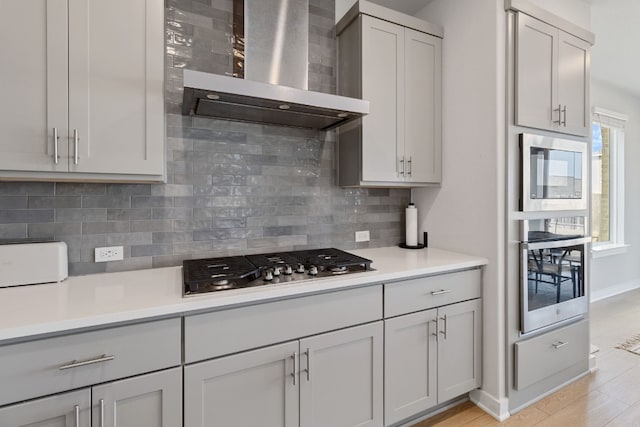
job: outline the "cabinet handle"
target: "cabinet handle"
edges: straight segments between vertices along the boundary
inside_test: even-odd
[[[82,361],[74,360],[70,363],[59,367],[59,370],[65,370],[93,364],[105,362],[110,361],[115,359],[115,356],[111,355],[107,356],[106,354],[102,354],[96,358]]]
[[[291,374],[293,377],[293,384],[294,386],[297,385],[297,381],[298,363],[298,353],[296,352],[294,352],[292,357],[293,359],[293,373]]]
[[[435,337],[436,341],[438,341],[438,335],[437,331],[438,327],[438,322],[437,318],[432,320],[429,322],[434,324],[434,329],[436,331],[430,334]]]
[[[567,106],[565,105],[562,111],[564,118],[562,124],[565,128],[566,126],[567,109]]]
[[[561,118],[562,110],[562,106],[560,103],[558,106],[558,109],[554,109],[553,112],[558,112],[558,120],[553,120],[553,113],[552,116],[553,123],[555,123],[561,126]]]
[[[408,161],[408,176],[411,177],[412,175],[412,157],[411,155]]]
[[[404,162],[405,162],[404,157],[404,155],[400,161],[401,168],[400,173],[401,176],[405,176],[405,167]]]
[[[74,129],[74,164],[78,166],[79,160],[79,155],[78,151],[79,141],[79,133],[77,129]]]
[[[105,423],[105,406],[104,399],[100,399],[99,402],[99,409],[100,427],[104,427]]]
[[[305,352],[307,364],[307,366],[305,370],[307,377],[307,381],[310,381],[310,373],[311,361],[310,350],[308,347]]]
[[[444,330],[439,332],[442,334],[443,334],[443,339],[447,340],[447,315],[444,315],[444,316],[440,318],[444,323]]]
[[[74,408],[74,423],[75,427],[80,427],[80,419],[79,421],[80,413],[80,409],[79,405],[75,405]]]
[[[60,156],[59,155],[59,138],[58,131],[56,127],[54,127],[53,130],[54,153],[54,164],[58,165]]]
[[[567,345],[570,342],[565,342],[559,341],[556,343],[552,344],[552,345],[555,349],[559,349]]]
[[[452,290],[447,290],[442,289],[442,290],[437,291],[433,291],[432,290],[431,295],[439,295],[446,294],[452,292]]]

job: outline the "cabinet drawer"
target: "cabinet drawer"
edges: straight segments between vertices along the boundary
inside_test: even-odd
[[[119,378],[179,365],[181,361],[181,323],[179,318],[158,321],[43,339],[22,343],[0,346],[0,405],[21,400],[108,381]]]
[[[582,321],[515,344],[515,389],[520,390],[557,373],[575,364],[588,357],[589,353],[588,334],[588,321]]]
[[[418,278],[385,285],[384,312],[385,318],[462,301],[481,297],[481,269],[474,269],[459,272]]]
[[[382,315],[382,285],[368,287],[297,298],[185,317],[184,337],[185,353],[185,363],[189,363],[254,348],[381,319]]]

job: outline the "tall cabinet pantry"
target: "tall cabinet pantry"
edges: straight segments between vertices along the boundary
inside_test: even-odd
[[[338,180],[340,186],[412,187],[440,184],[442,142],[441,137],[442,45],[443,29],[413,17],[361,0],[356,3],[338,23],[338,91],[340,95],[364,99],[370,101],[370,113],[361,119],[341,128],[339,132],[338,157]]]

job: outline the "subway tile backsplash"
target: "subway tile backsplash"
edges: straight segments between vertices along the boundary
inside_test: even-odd
[[[0,239],[36,238],[64,240],[69,246],[70,275],[181,265],[183,259],[332,246],[344,249],[395,245],[401,240],[403,209],[411,196],[407,189],[342,189],[335,185],[335,133],[181,116],[182,68],[218,73],[228,73],[232,70],[230,37],[232,26],[232,0],[166,0],[166,138],[168,175],[166,184],[124,184],[0,182]],[[309,89],[335,94],[336,43],[333,24],[334,0],[310,0]],[[124,261],[94,264],[94,247],[124,245]],[[371,230],[371,242],[355,244],[353,233],[358,230]]]

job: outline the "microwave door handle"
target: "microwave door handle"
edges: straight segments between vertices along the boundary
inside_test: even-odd
[[[579,238],[563,240],[552,241],[534,242],[522,242],[523,249],[532,250],[559,248],[571,246],[576,246],[592,242],[591,241],[591,237],[583,237]]]

